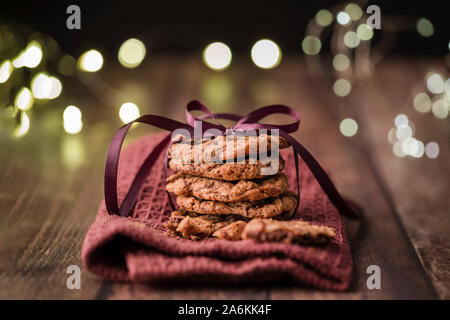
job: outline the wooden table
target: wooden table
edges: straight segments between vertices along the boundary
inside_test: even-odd
[[[421,114],[413,109],[411,92],[423,85],[423,77],[434,61],[394,60],[380,64],[371,77],[354,85],[349,98],[337,98],[332,91],[332,80],[322,76],[309,76],[300,57],[286,57],[275,70],[259,70],[245,57],[236,57],[229,71],[215,72],[206,68],[199,57],[162,56],[150,58],[148,63],[134,70],[108,66],[98,74],[80,75],[81,81],[64,80],[67,98],[60,98],[45,110],[33,113],[30,132],[19,140],[11,138],[1,130],[0,170],[0,298],[29,299],[253,299],[416,299],[450,298],[450,234],[448,185],[450,169],[448,165],[450,128],[448,119],[437,119],[431,114]],[[106,281],[82,269],[81,290],[69,290],[66,286],[66,268],[70,265],[81,266],[80,251],[83,239],[95,216],[103,191],[103,173],[106,150],[113,133],[121,124],[118,118],[118,106],[128,100],[139,104],[142,113],[162,114],[183,121],[184,105],[193,98],[201,99],[214,111],[245,113],[259,106],[275,103],[287,104],[297,109],[302,116],[301,128],[296,136],[332,174],[339,190],[361,203],[365,209],[366,219],[363,223],[347,222],[355,265],[354,280],[349,291],[339,293],[300,288],[289,284],[229,287],[203,286],[168,286],[117,284]],[[387,135],[398,113],[406,113],[415,125],[415,136],[424,141],[436,141],[441,148],[438,159],[395,158]],[[79,135],[73,136],[62,133],[62,107],[69,104],[76,104],[83,110],[84,129]],[[370,290],[366,288],[367,267],[374,264],[381,268],[381,290]],[[354,118],[359,124],[358,134],[348,139],[339,133],[339,122],[346,117]],[[156,130],[139,126],[131,133],[130,141],[141,135]]]

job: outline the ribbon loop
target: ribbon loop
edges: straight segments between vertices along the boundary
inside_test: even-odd
[[[124,216],[130,215],[136,202],[141,188],[153,165],[161,153],[172,145],[171,134],[166,135],[149,154],[139,169],[119,208],[117,193],[117,179],[119,160],[122,144],[129,129],[133,123],[142,123],[150,125],[172,132],[178,129],[186,129],[193,136],[195,126],[202,124],[202,133],[211,128],[217,129],[224,134],[234,134],[236,130],[263,129],[278,129],[280,134],[293,148],[295,155],[295,160],[298,196],[300,196],[298,169],[298,155],[302,158],[330,200],[341,213],[349,218],[356,219],[360,218],[362,210],[356,205],[343,199],[326,173],[320,165],[307,150],[307,149],[289,134],[298,130],[300,122],[300,116],[294,109],[283,105],[272,105],[260,108],[244,116],[228,113],[220,113],[214,114],[204,105],[200,101],[192,100],[186,107],[186,123],[155,115],[145,115],[123,126],[116,132],[108,149],[105,170],[105,202],[108,213]],[[283,125],[268,124],[258,123],[261,119],[274,114],[284,114],[293,118],[294,122]],[[217,119],[223,119],[235,121],[235,125],[228,128],[219,123]],[[168,155],[168,148],[164,160],[164,175],[166,175]],[[204,113],[198,117],[193,116],[191,112],[196,110]],[[169,203],[173,206],[170,196],[167,192]],[[300,201],[299,200],[293,214],[295,215]],[[215,123],[203,121],[211,118]]]

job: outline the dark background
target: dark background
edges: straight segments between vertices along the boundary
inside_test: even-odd
[[[248,52],[255,41],[262,38],[269,38],[278,43],[284,52],[301,51],[300,45],[308,22],[318,10],[335,6],[339,2],[318,0],[312,1],[137,1],[97,1],[42,0],[38,1],[3,1],[1,6],[0,21],[15,24],[26,24],[35,29],[52,35],[66,52],[76,56],[88,48],[96,48],[107,54],[115,54],[123,41],[131,37],[136,37],[144,41],[153,53],[198,51],[213,41],[222,41],[228,44],[234,52]],[[448,53],[449,1],[369,1],[368,5],[375,4],[380,5],[382,16],[400,16],[404,19],[410,17],[413,25],[409,31],[403,32],[396,42],[393,54],[424,55],[442,55]],[[80,5],[82,30],[71,30],[66,29],[66,8],[72,4]],[[426,17],[434,24],[435,34],[429,38],[419,37],[413,23],[421,17]]]

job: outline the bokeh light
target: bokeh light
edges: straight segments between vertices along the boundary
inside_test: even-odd
[[[349,16],[351,20],[355,21],[361,18],[363,13],[361,8],[356,4],[352,3],[349,3],[345,8],[345,12],[348,13]]]
[[[22,87],[16,96],[15,101],[15,106],[19,109],[24,111],[28,110],[32,107],[34,100],[34,99],[31,92],[28,88],[24,87]]]
[[[316,23],[320,26],[325,27],[331,24],[333,20],[333,16],[331,12],[329,10],[323,9],[321,10],[319,10],[316,15],[315,18]]]
[[[350,93],[351,89],[351,85],[349,81],[346,79],[337,79],[334,84],[333,86],[333,90],[336,95],[342,97],[346,96]]]
[[[230,48],[225,44],[221,42],[215,42],[210,44],[204,49],[203,54],[203,60],[206,65],[210,68],[214,70],[223,70],[227,68],[230,64],[232,59],[232,54]]]
[[[42,48],[39,42],[35,41],[31,41],[27,46],[12,62],[15,68],[19,68],[24,67],[33,68],[37,67],[40,63],[42,59],[43,55]]]
[[[420,141],[412,137],[409,137],[402,141],[402,150],[404,154],[417,158],[419,158],[423,156],[424,152],[424,144]]]
[[[449,110],[449,106],[448,102],[444,99],[443,98],[439,98],[434,101],[432,105],[432,112],[435,117],[441,119],[445,119],[448,115]]]
[[[350,18],[349,14],[343,11],[342,11],[338,13],[336,17],[337,22],[342,25],[346,25],[350,22],[351,18]]]
[[[364,41],[368,41],[369,40],[373,37],[374,33],[372,29],[366,24],[362,24],[360,25],[359,25],[356,32],[359,38]]]
[[[438,94],[443,92],[445,87],[444,81],[441,75],[437,73],[431,73],[427,78],[427,87],[429,91],[433,93]]]
[[[352,48],[356,48],[360,43],[360,39],[357,34],[353,31],[349,31],[345,33],[344,38],[344,42],[347,47]]]
[[[54,99],[58,97],[61,94],[62,90],[62,84],[60,80],[58,78],[51,76],[50,79],[52,82],[52,90],[51,90],[49,95],[48,96],[49,99]]]
[[[281,51],[277,44],[272,41],[267,39],[263,39],[256,42],[251,50],[251,57],[254,63],[259,67],[264,69],[268,69],[276,67],[280,63],[281,59]]]
[[[52,81],[48,75],[44,73],[37,73],[33,78],[31,84],[31,88],[33,95],[36,99],[44,99],[48,98],[52,90],[53,85]]]
[[[344,54],[337,54],[333,59],[332,64],[333,62],[333,67],[338,71],[344,71],[348,69],[350,65],[350,59]]]
[[[134,120],[140,116],[140,112],[138,107],[135,103],[127,102],[123,104],[122,105],[119,110],[119,116],[121,120],[125,123],[128,123]]]
[[[431,100],[427,93],[423,92],[419,92],[414,98],[413,103],[414,107],[418,112],[425,113],[429,112],[431,109],[431,104],[432,106]]]
[[[349,118],[345,118],[347,119],[342,120],[340,124],[340,131],[343,135],[347,137],[351,137],[355,135],[356,134],[358,130],[358,126],[357,122],[353,119]]]
[[[71,134],[75,134],[79,133],[82,129],[83,125],[82,119],[82,115],[81,110],[77,107],[72,105],[66,107],[63,113],[63,121],[64,129],[67,133]]]
[[[2,83],[6,82],[9,78],[13,70],[13,66],[11,62],[9,60],[5,60],[0,66],[0,83]]]
[[[76,59],[71,56],[66,54],[61,57],[58,62],[58,71],[62,74],[67,76],[71,76],[75,71],[76,65]]]
[[[302,42],[302,48],[305,54],[310,55],[315,55],[319,53],[321,48],[321,42],[319,38],[315,36],[309,35],[304,38]]]
[[[121,46],[118,52],[118,58],[121,65],[127,68],[135,68],[140,65],[145,57],[146,53],[146,48],[143,42],[134,38],[132,38],[125,41]]]
[[[396,141],[393,145],[393,152],[395,156],[401,158],[406,156],[406,155],[403,151],[402,142],[400,141]]]
[[[394,122],[397,127],[403,127],[408,125],[408,117],[404,114],[399,114],[395,117]]]
[[[101,68],[103,64],[103,58],[102,54],[98,51],[96,50],[88,50],[80,56],[78,63],[79,68],[84,71],[89,72],[95,72],[101,69]]]
[[[16,129],[15,134],[16,137],[20,137],[25,135],[29,130],[30,126],[30,120],[28,116],[25,112],[22,112],[20,124],[18,128]]]
[[[432,36],[434,32],[434,28],[433,25],[430,20],[429,20],[425,18],[422,18],[417,21],[416,27],[419,34],[424,37],[428,37]]]
[[[434,159],[438,157],[439,153],[439,145],[435,142],[430,142],[426,144],[425,149],[425,153],[428,158]]]

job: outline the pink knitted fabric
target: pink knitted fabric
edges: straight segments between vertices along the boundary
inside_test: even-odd
[[[245,283],[266,282],[287,278],[298,284],[312,286],[329,290],[345,290],[350,283],[352,271],[352,258],[343,219],[322,190],[304,163],[300,160],[300,176],[301,200],[297,217],[318,224],[330,226],[336,229],[337,236],[327,246],[305,246],[276,243],[256,243],[250,240],[232,242],[210,238],[198,242],[180,238],[166,237],[164,224],[171,212],[164,187],[162,154],[155,164],[142,189],[132,216],[127,218],[108,214],[102,200],[95,222],[91,226],[84,240],[82,251],[82,260],[88,270],[105,278],[116,281],[147,282]],[[131,144],[121,155],[118,180],[118,199],[122,201],[139,167],[151,149],[163,138],[162,134],[147,136]],[[291,151],[282,150],[282,155],[286,162],[285,172],[288,176],[290,189],[296,191],[294,158]]]

